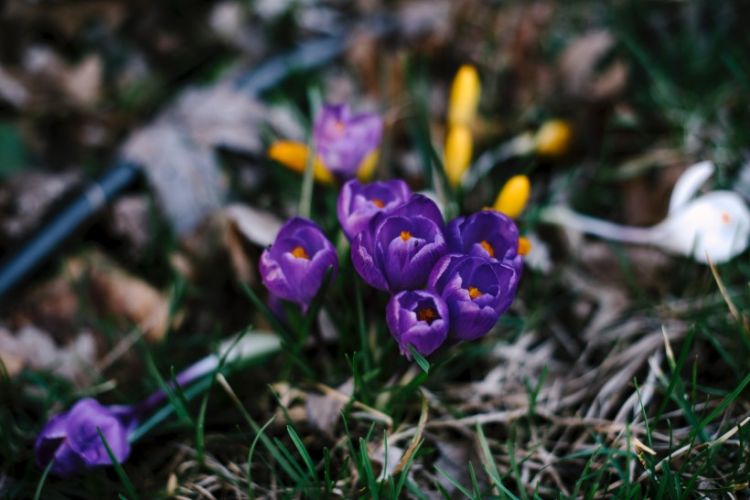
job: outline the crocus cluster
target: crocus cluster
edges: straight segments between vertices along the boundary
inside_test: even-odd
[[[343,185],[338,198],[337,213],[342,230],[351,243],[351,261],[359,276],[372,287],[392,294],[386,309],[387,323],[403,354],[409,358],[413,349],[426,357],[448,340],[474,340],[488,333],[513,300],[522,270],[518,229],[510,217],[498,211],[486,210],[464,217],[459,217],[446,224],[438,206],[426,196],[413,193],[402,180],[380,181],[364,184],[353,178]],[[259,272],[274,304],[280,299],[298,304],[304,312],[320,291],[327,269],[338,270],[338,262],[334,247],[314,222],[295,217],[284,225],[272,245],[262,253]]]
[[[410,193],[401,180],[364,184],[352,179],[343,186],[338,203],[339,220],[351,242],[351,258],[354,267],[363,280],[373,287],[392,294],[386,310],[387,323],[403,354],[410,358],[412,348],[426,357],[437,349],[448,339],[474,340],[488,333],[513,300],[522,270],[522,257],[518,254],[519,238],[517,227],[511,218],[495,210],[485,210],[466,217],[458,217],[446,225],[439,209],[433,201],[423,195]]]

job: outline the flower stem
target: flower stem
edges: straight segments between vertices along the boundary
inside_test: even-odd
[[[640,244],[651,244],[654,240],[654,228],[649,227],[645,228],[620,225],[577,213],[564,206],[555,206],[542,211],[541,220],[548,223],[555,224],[604,238],[617,241]]]

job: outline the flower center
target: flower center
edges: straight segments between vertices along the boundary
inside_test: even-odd
[[[404,241],[408,241],[412,236],[410,232],[405,230],[400,232],[400,238]]]
[[[480,246],[487,252],[490,257],[494,257],[495,255],[494,249],[491,244],[487,241],[483,239],[480,243]]]
[[[477,287],[469,286],[467,290],[471,299],[474,300],[482,296],[483,294]]]
[[[725,224],[729,224],[731,220],[730,214],[726,212],[722,212],[721,217],[723,223]]]
[[[424,321],[430,324],[437,319],[439,319],[437,312],[433,308],[429,307],[422,307],[417,312],[417,317],[419,321]]]
[[[341,134],[344,132],[345,128],[345,124],[341,121],[337,121],[334,123],[334,127],[335,131],[339,134]]]
[[[385,204],[381,199],[375,198],[371,200],[371,203],[377,207],[378,208],[383,208]]]
[[[290,253],[296,258],[299,258],[308,260],[311,258],[310,257],[306,251],[302,246],[295,246]]]

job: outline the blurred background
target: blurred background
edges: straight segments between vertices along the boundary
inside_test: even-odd
[[[561,378],[586,350],[586,370],[604,381],[619,364],[600,365],[609,353],[626,349],[612,336],[587,351],[588,334],[636,314],[640,331],[656,332],[651,349],[661,344],[658,323],[694,311],[708,327],[686,350],[702,362],[699,380],[731,390],[747,371],[747,342],[736,336],[712,337],[728,321],[722,300],[695,306],[715,286],[709,270],[652,248],[573,243],[538,225],[537,208],[564,198],[576,210],[629,225],[648,226],[664,219],[673,183],[689,164],[706,159],[717,163],[716,185],[750,197],[750,37],[747,33],[750,3],[743,1],[396,1],[241,0],[231,1],[6,0],[0,3],[0,263],[8,259],[121,158],[137,163],[142,171],[68,237],[41,266],[0,299],[0,358],[4,367],[0,392],[1,466],[0,493],[24,491],[39,478],[27,447],[51,407],[58,410],[84,392],[130,401],[154,382],[111,385],[145,371],[143,359],[129,351],[143,331],[164,373],[207,351],[211,343],[256,321],[240,285],[258,286],[256,259],[277,222],[294,212],[300,191],[299,176],[268,160],[265,149],[277,137],[305,140],[314,96],[382,113],[387,126],[376,178],[403,177],[416,189],[430,185],[423,165],[428,143],[442,144],[450,82],[461,64],[476,65],[482,80],[481,114],[475,129],[475,157],[557,118],[567,121],[574,135],[564,154],[505,161],[463,198],[466,211],[488,205],[509,176],[524,172],[532,178],[532,205],[521,227],[536,234],[544,251],[538,268],[527,274],[515,312],[504,324],[513,343],[525,332],[536,332],[515,348],[536,352],[543,342],[550,350],[519,372],[512,385],[523,400],[529,387]],[[258,94],[241,85],[261,63],[320,39],[333,42],[306,55],[310,68],[284,67],[278,83]],[[470,384],[485,378],[499,358],[471,367],[478,351],[443,375],[441,384]],[[156,450],[158,467],[141,458],[144,491],[155,492],[178,466]],[[729,287],[740,295],[750,275],[746,257],[722,270]],[[603,402],[593,394],[561,414],[581,414]],[[262,422],[275,411],[275,398],[251,402]],[[345,381],[343,363],[322,369],[331,384]],[[335,192],[316,198],[317,212],[332,214]],[[646,357],[640,356],[622,382],[647,373]],[[573,461],[567,472],[574,482],[586,464]],[[102,477],[87,493],[111,491]],[[235,417],[217,417],[212,425],[236,425]],[[273,375],[263,374],[255,385],[271,384]],[[335,217],[320,222],[327,229],[335,228]],[[419,415],[404,409],[405,418],[415,421]]]

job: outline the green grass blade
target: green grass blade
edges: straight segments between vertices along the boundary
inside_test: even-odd
[[[131,500],[136,500],[139,498],[132,483],[122,467],[120,463],[114,455],[107,441],[100,428],[97,426],[97,432],[104,446],[112,464],[125,489],[127,494]]]

